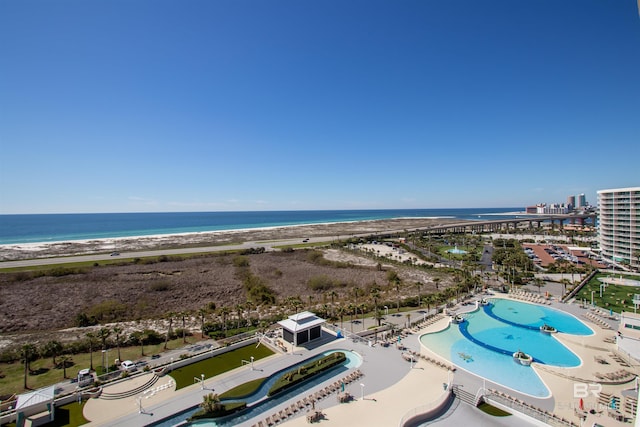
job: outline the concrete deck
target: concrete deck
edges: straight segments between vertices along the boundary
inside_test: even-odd
[[[401,357],[402,352],[394,347],[371,346],[365,341],[356,342],[345,338],[329,340],[321,346],[312,349],[296,348],[295,354],[279,354],[256,362],[253,371],[247,366],[205,380],[205,390],[198,384],[176,391],[170,387],[139,399],[139,396],[113,401],[91,399],[85,406],[84,414],[92,426],[144,426],[201,403],[203,395],[212,392],[221,393],[235,386],[256,378],[267,376],[302,360],[331,349],[349,349],[361,355],[363,362],[359,368],[365,376],[346,388],[356,399],[348,403],[339,404],[334,394],[317,403],[315,409],[322,411],[325,417],[319,424],[342,426],[398,425],[400,421],[409,411],[437,400],[443,394],[443,383],[448,382],[448,371],[421,359],[413,366]],[[575,315],[595,331],[593,336],[580,337],[557,334],[558,339],[581,357],[583,363],[577,368],[558,368],[534,364],[533,367],[552,392],[552,397],[545,399],[534,398],[486,381],[484,385],[504,392],[520,400],[558,415],[579,425],[580,421],[575,412],[580,400],[574,396],[574,383],[602,384],[602,392],[618,395],[633,393],[635,381],[622,384],[609,383],[595,377],[594,372],[608,373],[623,369],[639,374],[640,368],[635,360],[626,358],[629,366],[624,366],[610,354],[615,350],[615,345],[604,341],[614,335],[614,331],[602,329],[582,316],[587,310],[576,305],[554,302],[551,306]],[[490,418],[474,408],[456,401],[447,414],[447,420],[472,425],[509,425],[511,416],[499,420]],[[268,409],[237,425],[251,426],[344,376],[344,372],[312,388],[308,388],[286,402]],[[433,358],[440,358],[421,345],[418,338],[421,334],[441,329],[449,323],[447,317],[405,338],[402,342],[408,349],[420,352]],[[483,385],[483,379],[459,368],[453,376],[452,382],[474,395]],[[588,420],[606,426],[621,426],[625,424],[608,417],[606,409],[590,415]],[[304,410],[279,424],[295,427],[307,424]],[[584,408],[599,408],[597,396],[591,394],[583,399]],[[117,387],[135,388],[144,378],[137,378]],[[424,313],[416,311],[412,313],[412,320],[420,320]],[[387,318],[401,323],[407,320],[403,315]],[[520,425],[536,425],[525,419],[517,418]],[[158,387],[169,381],[168,375],[153,386]],[[455,309],[459,312],[471,306],[460,306]],[[605,359],[609,364],[599,363],[598,359]],[[139,414],[140,401],[144,410]]]

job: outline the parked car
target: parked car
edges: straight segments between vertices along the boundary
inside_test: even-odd
[[[136,369],[136,365],[130,360],[126,360],[122,362],[120,366],[122,370],[129,372],[133,371]]]

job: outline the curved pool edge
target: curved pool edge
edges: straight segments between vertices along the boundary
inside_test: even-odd
[[[531,368],[542,386],[540,389],[541,394],[535,394],[516,388],[518,385],[510,385],[490,378],[480,373],[476,373],[457,361],[452,357],[448,357],[433,350],[424,342],[423,337],[447,331],[452,325],[451,321],[447,322],[443,327],[434,328],[431,330],[421,333],[418,337],[421,349],[426,350],[428,354],[452,364],[458,369],[475,377],[528,397],[539,399],[549,399],[555,396],[548,384],[543,377],[542,372],[547,372],[540,368],[543,365],[553,368],[577,370],[585,366],[585,361],[579,350],[580,344],[572,340],[582,338],[589,339],[600,334],[575,314],[556,307],[550,307],[540,304],[519,300],[512,298],[497,296],[490,299],[493,300],[504,300],[518,304],[524,304],[534,306],[539,306],[544,309],[562,313],[582,325],[587,333],[581,333],[559,332],[551,336],[558,344],[574,355],[577,363],[571,366],[563,366],[550,363],[533,362]],[[478,305],[472,309],[464,312],[457,312],[461,315],[480,312],[483,307]],[[499,321],[502,319],[495,319]]]

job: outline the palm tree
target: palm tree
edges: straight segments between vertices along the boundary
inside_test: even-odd
[[[421,307],[422,303],[420,292],[423,285],[421,282],[417,282],[416,281],[415,286],[418,290],[418,306]]]
[[[61,343],[59,341],[55,340],[50,340],[52,341],[49,341],[45,344],[44,349],[45,353],[51,355],[52,357],[52,362],[54,367],[57,366],[56,359],[57,356],[61,354],[63,347]]]
[[[407,326],[406,326],[407,328],[411,326],[410,325],[411,313],[409,312],[405,315],[407,319]]]
[[[427,313],[428,313],[430,309],[430,305],[434,303],[435,299],[433,294],[429,294],[424,297],[424,302],[426,303],[427,307]]]
[[[347,307],[347,311],[350,316],[351,331],[353,334],[353,317],[355,310],[356,312],[356,307],[354,304],[350,303]]]
[[[397,299],[397,310],[399,313],[400,309],[400,286],[401,280],[398,275],[396,271],[390,269],[387,273],[387,279],[389,283],[389,285],[395,287]]]
[[[144,343],[147,338],[148,338],[148,334],[146,330],[142,330],[144,331],[139,331],[135,333],[136,335],[135,337],[141,347],[141,356],[145,356],[144,351]]]
[[[230,308],[225,306],[224,306],[219,309],[219,312],[222,317],[222,318],[224,333],[225,338],[227,335],[227,316],[228,316],[230,312]]]
[[[365,317],[364,317],[367,307],[365,303],[361,303],[359,306],[359,307],[361,311],[362,319],[363,331],[365,328],[365,322],[364,324]]]
[[[60,364],[62,365],[63,371],[63,379],[65,379],[67,378],[66,369],[68,364],[71,364],[72,360],[72,359],[70,356],[66,355],[62,355],[60,358]]]
[[[186,320],[187,312],[183,311],[180,314],[182,321],[182,335],[183,343],[187,343],[186,336]]]
[[[432,279],[434,280],[433,281],[435,285],[436,290],[440,289],[439,288],[439,284],[441,280],[441,278],[440,277],[436,277]]]
[[[381,322],[384,317],[381,310],[379,308],[375,313],[375,319],[377,322],[378,327],[382,326],[381,325]]]
[[[562,279],[560,283],[562,283],[563,287],[563,298],[566,293],[566,291],[567,285],[571,285],[571,282],[567,279]]]
[[[168,312],[166,315],[166,319],[169,321],[168,326],[165,338],[164,349],[165,350],[167,350],[168,345],[168,341],[170,338],[171,332],[172,330],[173,320],[176,314],[172,312]]]
[[[332,316],[336,315],[335,314],[334,311],[334,307],[335,299],[338,295],[337,292],[332,290],[329,295],[331,299],[332,312]]]
[[[113,326],[112,330],[115,335],[115,341],[117,349],[118,356],[118,360],[120,361],[122,360],[121,356],[120,347],[121,339],[121,334],[123,330],[122,327],[118,326]]]
[[[97,333],[97,338],[101,339],[102,345],[102,349],[106,351],[106,342],[108,338],[111,334],[111,330],[106,327],[104,327],[99,329]]]
[[[379,289],[374,288],[371,292],[371,298],[373,299],[374,303],[374,313],[378,308],[378,306],[377,306],[379,298],[380,298],[380,294],[378,290]]]
[[[218,412],[221,408],[220,398],[217,393],[211,393],[203,396],[203,401],[200,405],[204,412],[209,413],[214,413]]]
[[[93,365],[93,347],[95,343],[96,337],[94,333],[90,332],[86,334],[86,336],[88,343],[90,354],[90,370],[92,371],[94,370]]]
[[[536,277],[532,280],[534,285],[538,287],[538,292],[541,293],[541,287],[543,286],[544,282],[543,280],[538,277]]]
[[[241,304],[240,303],[236,304],[235,308],[237,316],[237,328],[239,331],[240,327],[240,325],[242,318],[243,320],[242,315],[244,308],[245,307]]]
[[[201,338],[204,339],[204,328],[205,318],[208,311],[204,308],[200,308],[198,311],[198,316],[200,317],[201,333]]]
[[[24,362],[24,389],[28,389],[27,382],[28,373],[30,372],[30,362],[34,360],[37,354],[37,350],[34,344],[26,344],[22,346],[21,352],[21,356]]]
[[[338,315],[340,319],[341,329],[344,330],[343,323],[343,319],[345,312],[345,308],[342,306],[338,306],[337,311],[337,315]]]

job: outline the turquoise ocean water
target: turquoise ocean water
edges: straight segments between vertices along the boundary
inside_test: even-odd
[[[495,219],[495,214],[506,214],[524,211],[522,207],[508,208],[423,209],[375,210],[270,211],[215,212],[133,213],[77,214],[34,214],[0,215],[0,244],[9,244],[64,241],[184,233],[246,229],[283,226],[403,218],[453,218],[469,220],[484,220]]]

